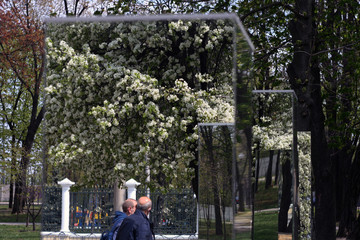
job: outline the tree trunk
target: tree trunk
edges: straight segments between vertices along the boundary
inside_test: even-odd
[[[15,145],[16,139],[16,138],[14,134],[12,135],[11,144],[11,167],[10,178],[9,195],[10,193],[9,200],[9,208],[11,208],[13,207],[14,195],[14,173],[16,170],[16,154],[15,149],[16,143]]]
[[[11,213],[20,213],[23,209],[24,204],[24,200],[23,195],[26,187],[26,183],[27,171],[30,159],[31,150],[35,139],[35,135],[38,129],[43,118],[45,111],[44,106],[37,115],[38,98],[39,96],[38,94],[35,100],[33,100],[33,106],[32,117],[30,122],[25,140],[22,143],[23,151],[19,168],[19,172],[16,177],[15,182],[15,190],[14,205]]]
[[[280,162],[280,158],[281,150],[278,150],[277,153],[276,168],[275,173],[275,177],[274,184],[277,185],[278,185],[279,168]]]
[[[343,201],[344,204],[342,209],[340,222],[339,226],[339,230],[337,235],[340,237],[345,237],[349,235],[351,239],[360,239],[358,238],[353,238],[359,236],[360,230],[358,223],[360,221],[359,217],[356,221],[357,213],[357,205],[360,193],[360,188],[359,184],[360,180],[360,149],[358,148],[356,152],[355,158],[353,163],[350,168],[350,172],[347,178],[346,184],[344,185],[345,189]]]
[[[274,150],[270,150],[269,153],[269,161],[267,170],[266,177],[265,189],[267,189],[271,187],[272,183],[272,170],[273,160]]]
[[[239,167],[237,164],[236,169],[236,179],[238,188],[237,191],[238,192],[236,196],[238,197],[238,200],[239,208],[236,210],[241,211],[245,211],[245,199],[243,187],[243,183],[242,179],[244,174],[240,175]]]
[[[293,59],[287,70],[290,82],[297,95],[299,101],[310,114],[310,126],[312,143],[311,148],[312,163],[314,172],[316,198],[315,207],[315,231],[316,239],[330,240],[335,239],[336,233],[334,181],[334,176],[325,134],[324,119],[322,104],[319,67],[316,58],[311,54],[316,50],[317,44],[315,40],[316,36],[316,30],[313,20],[313,7],[316,1],[310,0],[303,1],[297,0],[295,3],[295,9],[297,13],[295,19],[290,22],[289,29],[292,36],[292,42],[294,46],[294,52]]]
[[[256,170],[254,171],[256,171],[255,176],[255,181],[254,192],[255,194],[258,190],[258,183],[259,177],[260,161],[260,151],[259,146],[256,150],[256,155],[255,166]]]
[[[222,235],[222,226],[221,211],[220,198],[218,186],[217,181],[217,173],[218,175],[217,163],[214,154],[213,138],[212,131],[213,131],[212,127],[204,127],[205,130],[202,131],[202,135],[204,138],[206,146],[206,151],[208,152],[209,162],[211,166],[211,177],[210,175],[211,186],[210,186],[213,192],[213,200],[215,215],[215,231],[216,235]]]
[[[288,212],[291,202],[291,193],[292,181],[291,168],[291,164],[290,159],[287,159],[285,163],[282,166],[282,172],[283,178],[282,191],[280,204],[280,208],[278,218],[278,231],[281,232],[288,232],[288,223],[287,225],[288,219]]]

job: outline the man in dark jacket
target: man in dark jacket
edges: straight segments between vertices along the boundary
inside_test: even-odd
[[[152,204],[151,200],[148,197],[144,196],[139,198],[137,206],[135,213],[124,219],[121,225],[117,235],[116,240],[153,240],[153,234],[148,217],[147,216],[150,212]]]
[[[137,201],[134,199],[128,198],[130,199],[125,200],[123,204],[122,205],[123,212],[119,211],[117,211],[115,212],[115,216],[113,220],[113,225],[112,230],[113,236],[109,235],[111,236],[108,237],[114,240],[116,239],[117,233],[123,221],[126,217],[131,215],[135,212],[137,205]]]

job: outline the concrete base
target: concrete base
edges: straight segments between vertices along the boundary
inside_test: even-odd
[[[41,232],[40,235],[42,240],[58,240],[59,238],[63,240],[71,240],[75,239],[88,240],[100,239],[101,235],[102,234],[96,233],[98,234],[91,234],[87,233],[77,234],[69,232],[65,233],[66,232]],[[170,239],[174,240],[181,239],[198,239],[198,235],[196,234],[194,235],[155,235],[155,239]]]
[[[96,233],[98,234],[90,234],[88,233],[76,234],[68,232],[67,233],[63,232],[41,232],[40,235],[42,240],[56,240],[60,238],[60,239],[65,240],[71,240],[75,239],[88,240],[100,239],[101,235],[102,234]]]

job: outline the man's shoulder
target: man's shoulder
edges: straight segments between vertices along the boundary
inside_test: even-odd
[[[129,216],[124,219],[123,223],[125,222],[127,224],[136,224],[136,225],[141,223],[142,222],[146,220],[144,217],[144,214],[140,211],[137,210],[135,213]]]
[[[124,213],[119,211],[116,211],[114,220],[112,221],[115,223],[120,221],[126,218],[128,216]]]
[[[142,215],[141,214],[137,214],[135,213],[131,215],[124,219],[128,219],[128,221],[137,221],[142,218]]]

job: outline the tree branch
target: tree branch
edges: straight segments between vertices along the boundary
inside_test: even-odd
[[[291,6],[287,4],[285,4],[281,2],[275,2],[258,8],[251,11],[242,16],[240,16],[240,20],[243,21],[249,16],[258,12],[261,12],[270,8],[277,7],[279,6],[284,8],[292,12],[298,17],[305,17],[298,12]]]

